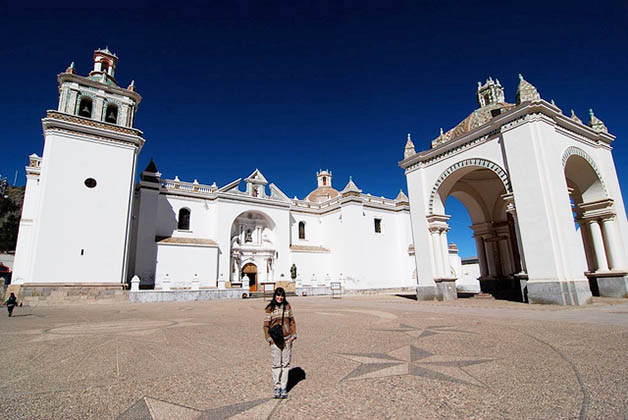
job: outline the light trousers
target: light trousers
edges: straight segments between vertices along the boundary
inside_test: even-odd
[[[290,368],[292,344],[292,341],[285,343],[283,349],[274,344],[271,344],[272,374],[275,389],[276,388],[286,389],[288,382],[288,376]]]

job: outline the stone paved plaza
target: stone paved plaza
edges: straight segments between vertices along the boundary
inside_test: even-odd
[[[289,399],[271,400],[270,352],[262,334],[263,303],[262,299],[181,303],[80,305],[16,309],[14,318],[0,317],[1,360],[0,365],[0,417],[15,419],[51,418],[58,419],[251,419],[258,418],[299,419],[364,418],[479,419],[625,419],[628,415],[628,385],[626,351],[628,340],[628,301],[597,298],[594,304],[579,308],[529,305],[482,299],[462,299],[452,302],[418,302],[404,297],[379,295],[341,298],[313,297],[290,299],[295,312],[299,337],[294,348]]]

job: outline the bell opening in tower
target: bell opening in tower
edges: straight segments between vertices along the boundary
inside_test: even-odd
[[[91,118],[92,114],[92,102],[90,98],[85,97],[81,99],[79,107],[79,111],[78,115],[82,117]]]

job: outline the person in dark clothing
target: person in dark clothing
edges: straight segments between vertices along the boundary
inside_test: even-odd
[[[8,316],[11,317],[14,308],[17,304],[17,299],[13,292],[11,292],[9,297],[5,300],[5,304],[7,305],[8,312]]]

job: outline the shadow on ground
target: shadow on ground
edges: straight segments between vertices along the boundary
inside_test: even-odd
[[[287,390],[288,392],[292,389],[300,382],[306,379],[306,374],[304,370],[300,367],[294,367],[289,370],[288,379]]]

